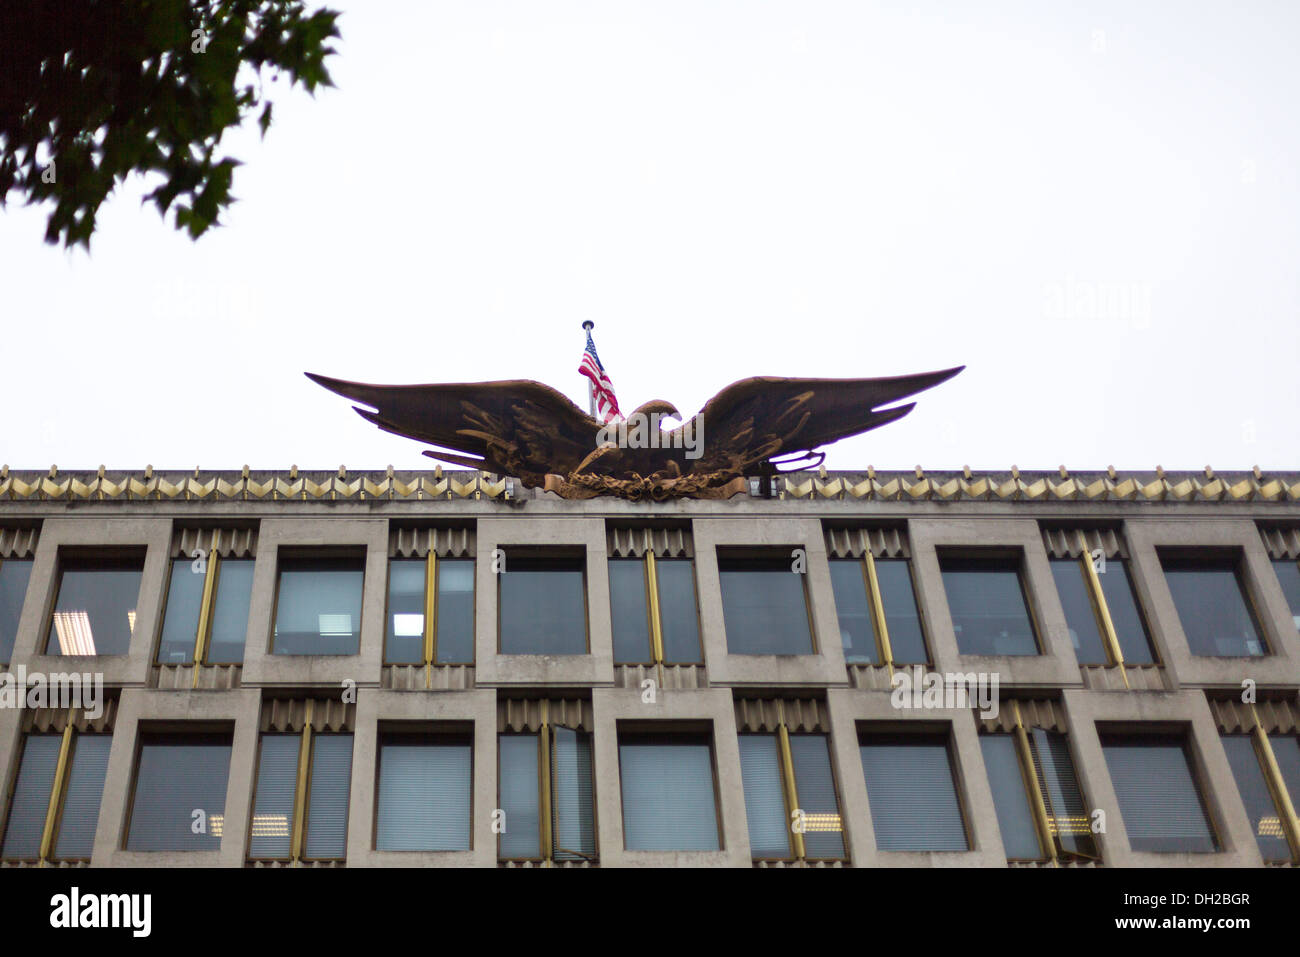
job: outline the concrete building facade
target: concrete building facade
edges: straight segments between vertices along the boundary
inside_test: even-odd
[[[1300,473],[798,473],[725,501],[563,500],[505,478],[470,472],[15,473],[0,473],[0,700],[2,866],[1172,866],[1294,866],[1300,859],[1300,594]],[[59,696],[75,671],[103,683],[97,708]]]

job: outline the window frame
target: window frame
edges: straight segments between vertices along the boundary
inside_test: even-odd
[[[687,721],[688,727],[665,727],[643,728],[634,723],[620,727],[621,721],[615,728],[615,745],[618,760],[620,819],[624,854],[644,854],[721,853],[727,849],[716,746],[712,722],[708,722],[708,727],[694,727],[698,722]],[[627,807],[623,792],[625,778],[622,760],[622,747],[625,742],[646,742],[657,739],[662,741],[667,738],[683,739],[690,743],[707,745],[713,800],[714,819],[718,847],[707,850],[685,849],[628,848]]]
[[[501,833],[497,834],[497,860],[499,864],[526,862],[540,863],[547,867],[574,862],[569,858],[559,858],[554,817],[555,751],[555,738],[549,718],[548,699],[542,699],[541,706],[542,719],[536,731],[500,730],[497,734],[497,802],[501,805],[502,758],[503,750],[500,744],[502,738],[532,738],[536,741],[538,768],[538,856],[504,856],[501,849]],[[590,856],[575,852],[581,862],[590,865],[600,861],[598,813],[596,797],[596,751],[593,733],[579,728],[567,728],[575,733],[586,737],[593,771],[589,784],[592,801],[592,836],[597,850]]]
[[[1206,855],[1223,854],[1229,849],[1223,838],[1222,826],[1215,811],[1208,774],[1196,752],[1192,729],[1188,727],[1169,727],[1162,723],[1152,728],[1109,730],[1099,728],[1098,738],[1106,768],[1121,814],[1124,809],[1116,786],[1114,771],[1106,752],[1112,746],[1134,746],[1144,742],[1151,746],[1177,747],[1181,750],[1197,800],[1213,845],[1209,850],[1195,851],[1178,849],[1156,850],[1134,847],[1129,822],[1124,823],[1125,838],[1132,853],[1161,855],[1180,854]]]
[[[856,562],[860,564],[871,625],[879,663],[846,661],[849,666],[887,667],[891,674],[895,668],[921,665],[928,669],[933,665],[933,650],[918,596],[919,592],[912,559],[902,556],[883,559],[893,562],[901,562],[905,565],[912,592],[912,597],[926,658],[924,662],[900,662],[895,658],[889,635],[887,616],[876,564],[877,560],[870,548],[864,550],[861,557],[846,556],[842,557],[831,556],[828,562]],[[838,625],[838,607],[836,611]]]
[[[8,666],[13,655],[13,650],[17,645],[18,633],[27,594],[30,589],[31,581],[31,574],[34,568],[34,558],[26,555],[8,557],[0,556],[0,571],[3,571],[4,566],[11,563],[19,563],[27,566],[27,579],[18,602],[17,611],[13,624],[14,633],[9,644],[11,650],[7,656],[0,655],[0,665]]]
[[[876,830],[876,810],[870,812],[871,825],[879,854],[968,854],[979,850],[975,839],[974,822],[970,801],[965,792],[965,774],[961,763],[953,726],[949,721],[941,727],[934,726],[898,729],[890,727],[875,729],[869,724],[859,723],[856,736],[859,751],[865,743],[887,744],[902,744],[911,740],[917,743],[938,744],[941,739],[945,750],[948,770],[962,827],[966,847],[959,849],[903,848],[883,849],[879,847],[879,836]],[[866,781],[866,768],[862,767],[865,788],[870,804],[870,788]]]
[[[754,854],[751,846],[751,860],[759,862],[779,862],[796,863],[819,862],[849,862],[850,856],[841,785],[835,765],[835,756],[830,733],[824,731],[790,732],[783,714],[774,731],[738,731],[738,737],[772,737],[776,738],[783,804],[785,812],[785,826],[790,854],[784,857],[761,856]],[[842,852],[839,856],[829,857],[812,856],[808,853],[804,838],[805,832],[795,832],[792,828],[794,811],[803,809],[798,799],[798,786],[790,741],[792,737],[817,737],[825,742],[832,787],[836,801]]]
[[[125,812],[118,850],[134,854],[220,854],[225,836],[226,811],[231,798],[230,787],[230,772],[234,757],[234,729],[228,722],[204,723],[196,727],[184,727],[184,723],[164,722],[160,727],[151,727],[142,723],[136,730],[131,770],[125,804]],[[186,742],[193,746],[223,744],[228,750],[225,789],[222,811],[222,834],[214,835],[212,831],[212,813],[206,813],[208,836],[217,836],[217,846],[208,848],[136,850],[130,847],[131,828],[135,815],[139,786],[139,774],[145,747],[149,743],[155,743],[159,738],[172,742]]]
[[[60,596],[63,591],[65,574],[69,571],[134,571],[140,574],[134,597],[134,610],[138,620],[140,612],[140,596],[144,592],[147,557],[147,547],[125,545],[121,546],[97,546],[86,548],[59,549],[55,565],[53,587],[43,629],[44,641],[39,644],[39,654],[51,657],[92,658],[98,659],[113,658],[127,659],[131,655],[130,646],[136,639],[135,626],[131,627],[126,650],[109,654],[98,652],[92,655],[76,655],[63,651],[56,635],[56,618]],[[60,648],[53,647],[57,642]]]
[[[355,657],[361,654],[362,633],[365,611],[365,593],[367,566],[367,546],[325,546],[304,548],[300,546],[281,545],[277,552],[275,569],[274,592],[271,610],[266,656],[270,658],[300,659],[313,658],[329,658],[334,659]],[[307,653],[293,653],[277,651],[278,617],[282,591],[285,563],[309,563],[355,561],[362,575],[360,586],[358,620],[356,624],[357,646],[355,651],[336,653],[311,652]]]
[[[163,600],[157,622],[153,645],[152,665],[157,666],[183,667],[187,665],[195,669],[194,686],[197,687],[200,669],[243,664],[239,661],[210,661],[212,629],[216,614],[220,583],[220,566],[227,561],[247,562],[255,565],[256,558],[249,556],[226,558],[213,549],[206,554],[204,580],[196,629],[194,650],[189,662],[165,662],[157,660],[162,651],[162,639],[171,597],[172,577],[177,564],[193,562],[182,555],[171,557],[163,583]],[[244,647],[247,652],[247,609],[246,609]],[[252,600],[250,591],[250,609]]]
[[[1268,734],[1264,729],[1253,704],[1251,709],[1254,720],[1252,729],[1244,732],[1230,732],[1220,729],[1220,739],[1231,738],[1250,738],[1257,765],[1266,785],[1273,807],[1277,814],[1284,838],[1289,848],[1289,863],[1300,864],[1300,820],[1297,816],[1297,809],[1279,765]],[[1241,785],[1229,761],[1232,780],[1242,802]],[[1280,734],[1281,737],[1296,738],[1300,733],[1300,728],[1288,734]],[[1265,863],[1276,863],[1267,858]]]
[[[1278,657],[1265,626],[1267,616],[1261,613],[1260,603],[1249,584],[1245,566],[1246,556],[1240,548],[1192,547],[1157,547],[1157,561],[1189,654],[1193,658],[1204,658],[1217,661],[1256,660]],[[1185,617],[1168,579],[1171,564],[1183,567],[1174,570],[1230,571],[1247,616],[1262,649],[1259,655],[1208,655],[1195,652],[1185,621]],[[1230,565],[1230,570],[1221,566]]]
[[[667,661],[663,634],[662,597],[659,586],[658,559],[652,548],[646,548],[641,556],[612,556],[607,559],[608,564],[621,563],[640,563],[642,567],[642,579],[646,605],[650,660],[640,661],[621,660],[615,659],[615,666],[665,666],[700,665],[704,664],[703,635],[700,620],[699,590],[696,565],[694,557],[668,558],[663,561],[686,562],[690,564],[694,618],[696,623],[696,640],[699,653],[695,661]],[[611,608],[613,605],[614,576],[609,576]]]
[[[808,658],[820,656],[822,652],[813,611],[813,604],[808,581],[807,557],[809,553],[804,544],[766,547],[718,545],[714,550],[719,584],[719,600],[722,606],[723,635],[728,655],[749,658],[775,657]],[[798,576],[802,596],[810,647],[808,651],[786,652],[739,652],[732,649],[726,621],[726,605],[723,595],[722,576],[728,572],[745,569],[729,569],[725,566],[734,563],[784,562],[796,550],[802,551],[806,568],[802,573],[788,572]],[[755,571],[764,571],[764,569],[749,569]]]

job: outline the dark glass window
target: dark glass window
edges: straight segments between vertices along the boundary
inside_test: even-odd
[[[378,795],[376,825],[376,849],[388,851],[463,851],[471,848],[472,770],[472,744],[469,735],[384,735],[380,743]]]
[[[829,560],[830,573],[844,656],[847,663],[881,664],[872,620],[864,560],[847,558]]]
[[[923,735],[872,735],[861,738],[860,751],[877,848],[883,851],[967,851],[969,847],[962,811],[955,786],[947,737]]]
[[[1214,852],[1218,846],[1183,739],[1165,736],[1102,736],[1103,751],[1133,851],[1164,852]]]
[[[651,644],[645,563],[641,558],[610,559],[608,565],[609,571],[614,660],[619,663],[652,663],[654,659]]]
[[[499,837],[498,854],[503,859],[522,859],[581,860],[595,858],[595,827],[591,743],[589,735],[562,727],[551,727],[549,735],[550,756],[546,771],[549,783],[539,768],[540,736],[536,734],[504,734],[499,736],[499,781],[501,808],[505,814],[505,830]],[[541,828],[541,796],[548,787],[551,799],[550,848],[543,848]]]
[[[74,734],[50,858],[61,861],[91,859],[111,740],[107,734]],[[62,734],[30,734],[25,737],[22,757],[10,807],[1,856],[6,860],[38,860],[44,827],[54,789]]]
[[[422,664],[424,660],[425,595],[427,564],[424,559],[395,559],[389,561],[385,662],[389,664]]]
[[[728,650],[731,654],[766,655],[798,655],[814,653],[805,586],[804,575],[794,570],[794,559],[786,557],[760,558],[727,558],[720,555],[718,559]]]
[[[3,559],[0,563],[0,664],[7,664],[11,659],[32,565],[31,560]]]
[[[213,605],[211,629],[208,640],[206,659],[209,664],[230,664],[243,662],[255,563],[252,559],[228,559],[219,561]]]
[[[1283,592],[1285,596],[1297,630],[1300,630],[1300,563],[1293,559],[1275,560],[1273,565]],[[0,585],[0,615],[4,604],[2,593],[4,589]],[[0,622],[0,641],[2,641],[3,624]],[[3,648],[0,646],[0,660],[3,660]],[[1,576],[4,568],[0,568]]]
[[[1256,752],[1254,743],[1249,735],[1224,735],[1222,740],[1225,751],[1262,855],[1266,861],[1285,861],[1290,859],[1291,852],[1278,808],[1275,804]]]
[[[1087,578],[1078,558],[1055,558],[1050,560],[1050,565],[1065,615],[1072,643],[1079,663],[1091,665],[1107,665],[1109,661],[1101,630],[1088,589]]]
[[[360,558],[285,558],[280,563],[275,628],[272,653],[286,655],[356,655],[359,648],[364,572],[364,560]]]
[[[663,648],[665,663],[701,663],[703,659],[699,633],[698,610],[693,561],[688,558],[658,559],[656,563]]]
[[[312,735],[309,748],[309,794],[302,854],[304,860],[345,858],[353,739],[348,733],[321,733]],[[250,859],[291,859],[298,769],[302,740],[301,734],[270,733],[262,735],[249,848]]]
[[[1046,857],[1038,836],[1015,740],[1012,734],[987,734],[980,737],[984,761],[994,800],[996,813],[1005,853],[1009,860],[1040,860]]]
[[[242,663],[251,595],[254,561],[245,559],[226,559],[217,562],[211,624],[205,658],[209,664]],[[185,664],[193,661],[199,625],[206,572],[196,571],[191,559],[179,558],[172,561],[163,626],[157,657],[159,664]]]
[[[62,563],[58,592],[48,634],[46,653],[62,655],[124,655],[128,653],[136,619],[136,607],[142,576],[143,560],[131,557],[99,560],[67,560]]]
[[[584,567],[583,558],[535,557],[514,557],[507,554],[506,570],[498,576],[500,583],[500,650],[501,654],[568,655],[587,653],[587,634]]]
[[[711,746],[707,737],[694,735],[621,735],[619,744],[624,840],[626,850],[719,850],[720,842]]]
[[[960,653],[967,655],[988,655],[1011,656],[1040,654],[1016,559],[941,557],[940,563],[945,590]]]
[[[1233,560],[1207,560],[1178,557],[1162,557],[1162,566],[1191,652],[1195,655],[1218,657],[1262,656],[1269,652],[1239,576],[1238,563]]]
[[[219,849],[224,828],[224,814],[231,750],[230,734],[177,735],[173,734],[142,734],[126,849],[130,851],[191,851]]]
[[[437,579],[435,651],[435,662],[441,664],[471,664],[475,661],[474,646],[475,618],[474,596],[475,561],[468,559],[439,559],[437,563]]]
[[[1098,576],[1116,635],[1126,663],[1133,664],[1151,664],[1155,661],[1145,620],[1141,612],[1132,583],[1127,562],[1121,559],[1111,559],[1106,562],[1106,571]]]
[[[904,559],[875,559],[874,563],[894,664],[923,664],[929,662],[908,561]],[[861,559],[832,559],[829,564],[846,663],[880,664],[878,643],[870,608],[865,561]]]

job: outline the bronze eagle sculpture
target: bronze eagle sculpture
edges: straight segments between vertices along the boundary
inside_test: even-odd
[[[752,377],[731,384],[717,394],[693,417],[671,431],[659,427],[661,417],[683,418],[674,406],[660,399],[645,403],[622,422],[604,425],[557,390],[532,380],[375,386],[304,373],[313,381],[331,391],[370,407],[355,410],[381,429],[440,447],[423,453],[437,460],[519,479],[528,488],[544,488],[569,499],[611,494],[630,499],[725,498],[745,490],[745,478],[817,466],[824,458],[818,447],[883,426],[908,414],[916,403],[880,408],[944,382],[963,370],[964,365],[942,371],[895,377],[845,379]]]

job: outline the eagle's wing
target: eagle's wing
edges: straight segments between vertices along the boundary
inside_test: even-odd
[[[524,380],[416,385],[378,385],[355,383],[306,372],[308,378],[331,391],[374,408],[375,412],[358,407],[355,411],[384,430],[453,451],[425,451],[427,456],[456,464],[527,479],[555,472],[566,475],[594,450],[601,425],[560,392],[539,382]]]
[[[719,468],[745,469],[775,456],[811,451],[840,439],[868,431],[907,415],[916,403],[880,409],[875,409],[930,388],[958,374],[965,366],[939,371],[898,377],[847,379],[753,377],[731,384],[714,396],[694,418],[675,430],[689,436],[702,434],[704,454],[693,466],[697,471]]]

